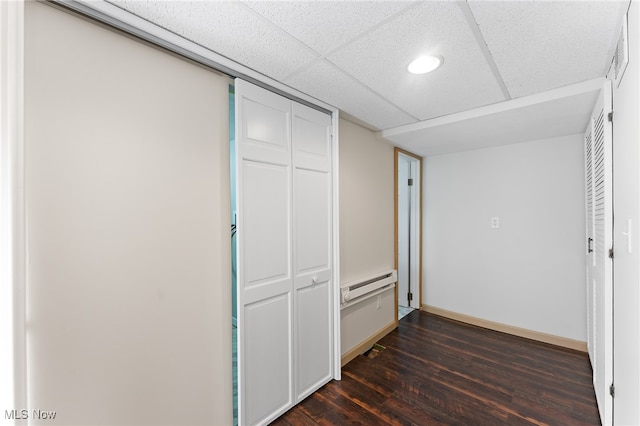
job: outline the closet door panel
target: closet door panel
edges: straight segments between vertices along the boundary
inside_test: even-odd
[[[295,332],[295,353],[296,366],[295,389],[297,402],[302,399],[330,380],[332,376],[331,359],[333,349],[331,335],[332,326],[331,309],[332,298],[331,263],[331,134],[330,116],[295,103],[293,107],[294,215],[294,283],[295,293],[294,310],[296,319]]]
[[[243,98],[241,107],[243,116],[239,118],[243,123],[242,153],[245,159],[254,159],[261,162],[289,165],[291,156],[290,113],[289,101],[277,95],[268,93],[256,93],[251,97]]]
[[[290,272],[291,268],[290,255],[289,173],[289,168],[285,166],[261,163],[252,161],[245,161],[243,166],[244,180],[245,204],[243,214],[243,228],[247,236],[244,247],[245,277],[243,289],[249,293],[255,289],[268,283],[280,280],[290,283]],[[260,243],[267,240],[269,244]]]
[[[292,355],[293,321],[292,237],[291,196],[292,190],[290,101],[245,82],[237,80],[236,86],[237,188],[238,216],[237,220],[238,292],[238,366],[239,424],[247,425],[266,424],[291,407],[293,403],[293,359]]]
[[[259,424],[279,413],[287,410],[292,404],[290,390],[291,343],[290,339],[291,321],[291,298],[289,290],[280,294],[245,305],[245,325],[244,329],[245,357],[245,369],[244,373],[246,385],[245,396],[246,405],[243,423],[252,425]],[[272,352],[277,353],[274,357]]]
[[[296,227],[296,250],[297,262],[296,269],[298,274],[303,274],[307,272],[328,272],[330,265],[330,241],[327,237],[330,233],[330,219],[327,213],[330,184],[328,173],[322,172],[296,169],[295,184],[297,197],[295,201],[296,211],[295,219]]]
[[[331,380],[331,328],[331,314],[330,305],[331,301],[330,280],[326,279],[324,281],[296,290],[296,310],[298,314],[296,325],[296,344],[297,352],[296,375],[296,400],[300,401]]]

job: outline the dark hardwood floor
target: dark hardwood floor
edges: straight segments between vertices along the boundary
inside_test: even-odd
[[[416,425],[600,425],[592,382],[590,365],[586,354],[480,328],[419,311],[415,311],[400,321],[400,327],[382,339],[379,344],[386,347],[373,357],[359,356],[342,369],[342,381],[332,381],[275,421],[273,425],[379,425],[383,424]]]

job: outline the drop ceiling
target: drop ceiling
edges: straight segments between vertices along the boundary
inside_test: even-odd
[[[429,123],[464,112],[542,93],[603,77],[608,70],[629,1],[422,1],[414,2],[392,1],[165,1],[109,0],[115,5],[208,49],[341,110],[347,117],[373,130],[395,143],[426,155],[468,148],[445,143],[442,134],[430,134],[427,141],[422,134],[401,131],[419,122],[433,130]],[[444,56],[444,65],[430,74],[412,75],[406,71],[407,64],[422,53]],[[548,109],[524,110],[520,112],[531,121],[546,114],[571,113],[550,103]],[[446,136],[455,135],[456,129],[450,128]],[[586,124],[588,112],[579,114]]]

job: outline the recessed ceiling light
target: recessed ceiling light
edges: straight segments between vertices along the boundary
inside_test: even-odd
[[[436,69],[444,62],[442,56],[420,56],[411,62],[407,67],[408,71],[414,74],[423,74],[434,71]]]

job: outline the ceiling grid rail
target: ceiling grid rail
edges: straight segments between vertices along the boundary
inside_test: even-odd
[[[484,56],[488,65],[490,68],[506,100],[511,100],[512,97],[507,87],[496,63],[487,44],[470,7],[467,1],[457,3],[460,7],[466,19],[470,29],[475,37],[479,48]]]

